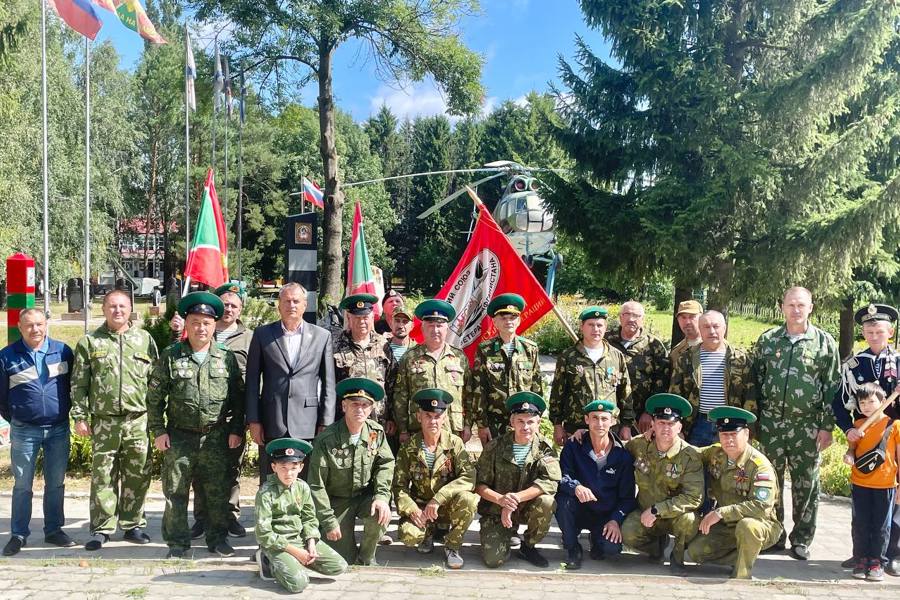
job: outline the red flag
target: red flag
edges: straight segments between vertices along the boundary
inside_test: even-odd
[[[380,299],[377,292],[375,279],[369,258],[365,241],[364,228],[360,203],[357,201],[355,205],[346,282],[346,295],[366,293],[374,295]],[[374,317],[376,320],[380,318],[381,308],[380,302],[376,302],[373,306]]]
[[[227,242],[225,226],[214,185],[213,171],[209,168],[195,230],[184,273],[185,277],[213,288],[220,286],[229,280],[227,262]]]
[[[520,333],[525,331],[552,309],[552,302],[529,268],[525,264],[484,205],[479,203],[479,216],[469,244],[453,272],[436,297],[443,299],[453,305],[457,313],[455,320],[450,324],[449,343],[462,349],[472,363],[478,343],[497,335],[493,320],[487,316],[487,306],[495,296],[505,293],[516,293],[522,296],[526,303],[526,309],[521,315]]]
[[[49,4],[64,21],[71,28],[89,39],[94,40],[102,25],[101,21],[89,0],[50,0]]]

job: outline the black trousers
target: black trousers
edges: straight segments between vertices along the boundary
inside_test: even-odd
[[[853,557],[859,559],[879,560],[883,565],[888,559],[887,554],[888,546],[891,536],[891,529],[893,518],[894,488],[885,489],[867,488],[852,484],[852,525]]]

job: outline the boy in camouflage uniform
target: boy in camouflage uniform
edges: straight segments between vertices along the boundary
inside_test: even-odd
[[[145,532],[144,502],[150,482],[151,449],[147,429],[147,380],[158,353],[156,345],[147,331],[133,326],[129,321],[132,308],[130,295],[117,289],[103,298],[104,324],[81,339],[76,347],[72,383],[72,403],[71,416],[75,423],[75,432],[81,436],[91,436],[92,448],[91,491],[89,508],[91,537],[84,547],[87,551],[99,550],[119,525],[124,531],[124,541],[140,544],[150,543],[150,538]]]
[[[449,531],[445,539],[445,564],[452,569],[461,569],[464,563],[459,553],[464,536],[474,517],[479,497],[474,493],[475,467],[460,438],[443,429],[446,410],[452,398],[447,392],[437,389],[425,389],[416,393],[413,398],[419,406],[418,416],[421,428],[400,450],[395,468],[393,490],[398,512],[401,518],[399,528],[400,541],[411,547],[415,546],[421,554],[433,551],[433,528],[439,522],[449,523]]]

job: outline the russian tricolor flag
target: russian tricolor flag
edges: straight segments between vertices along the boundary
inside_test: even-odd
[[[320,188],[303,176],[302,187],[303,198],[319,208],[324,209],[324,198],[323,193]]]
[[[89,0],[49,0],[50,4],[67,25],[77,32],[90,39],[94,40],[102,25],[101,21]]]

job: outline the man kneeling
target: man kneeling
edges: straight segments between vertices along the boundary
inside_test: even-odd
[[[777,542],[783,531],[775,513],[778,491],[776,475],[771,462],[749,443],[750,432],[746,425],[757,420],[753,413],[734,407],[722,406],[710,411],[709,418],[716,423],[720,442],[701,449],[702,455],[709,477],[709,492],[716,508],[705,515],[699,525],[700,534],[688,545],[688,556],[698,563],[709,562],[733,565],[732,578],[750,579],[753,566],[759,553]]]
[[[309,580],[307,569],[329,576],[337,575],[347,570],[347,563],[338,553],[321,540],[314,506],[308,484],[299,478],[305,456],[311,452],[312,446],[306,441],[288,438],[274,440],[266,445],[266,453],[270,457],[273,472],[256,494],[256,524],[255,531],[260,548],[257,555],[260,568],[260,576],[264,579],[274,579],[286,590],[293,593],[299,593],[307,587]]]
[[[418,404],[417,419],[422,428],[400,450],[395,467],[394,496],[400,518],[399,533],[400,541],[422,553],[430,553],[433,549],[434,526],[439,522],[449,524],[450,529],[445,538],[445,561],[448,568],[461,569],[464,563],[459,553],[464,536],[474,517],[479,497],[474,492],[475,468],[461,438],[443,428],[447,407],[453,400],[452,395],[443,390],[431,388],[418,391],[412,398]]]

